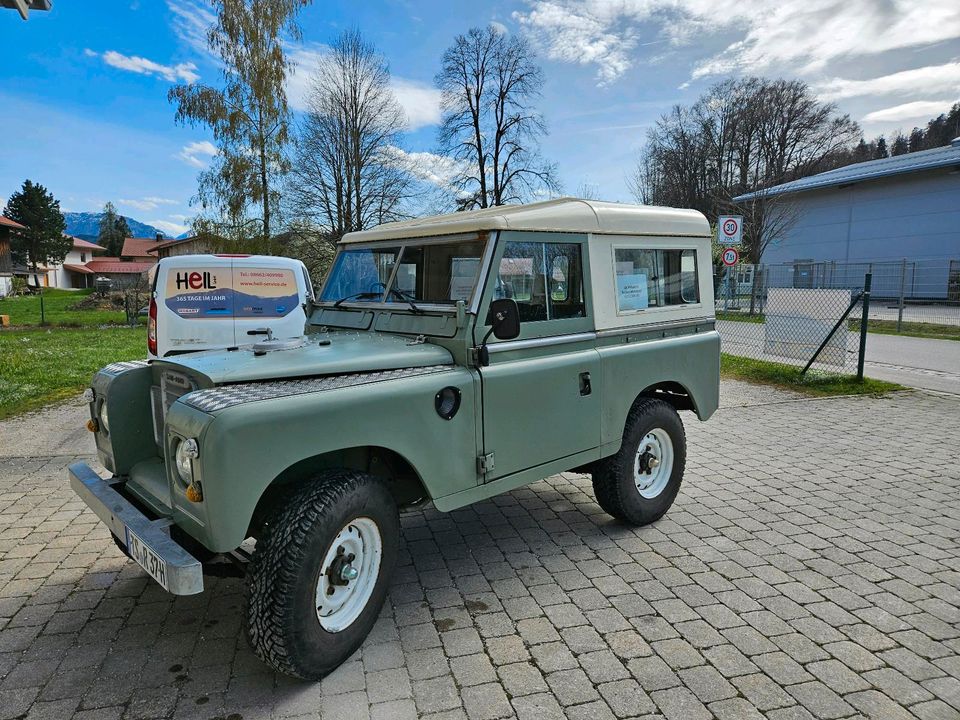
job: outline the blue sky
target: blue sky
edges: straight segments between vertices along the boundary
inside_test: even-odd
[[[441,54],[458,32],[494,21],[509,32],[526,34],[538,52],[546,76],[540,106],[551,132],[541,145],[546,156],[557,163],[565,192],[573,193],[584,183],[605,200],[631,200],[626,181],[647,128],[674,103],[690,103],[715,80],[747,74],[799,77],[862,124],[868,137],[921,124],[960,98],[960,3],[951,0],[786,0],[508,0],[486,3],[397,0],[317,1],[302,13],[303,41],[289,49],[301,68],[290,83],[291,106],[301,108],[311,65],[338,31],[355,24],[388,57],[397,95],[411,122],[404,145],[428,169],[434,164],[437,94],[431,85]],[[177,126],[165,93],[175,81],[217,82],[218,69],[203,47],[202,32],[209,15],[202,0],[53,0],[53,10],[22,21],[16,12],[0,10],[0,32],[6,56],[0,72],[0,102],[6,121],[0,148],[0,197],[7,198],[27,177],[50,188],[67,211],[98,211],[110,199],[124,214],[177,234],[187,225],[198,171],[210,158],[209,136],[203,129]]]

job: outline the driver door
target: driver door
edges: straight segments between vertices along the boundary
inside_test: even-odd
[[[584,238],[570,235],[504,233],[491,271],[480,317],[486,319],[490,301],[499,297],[511,297],[517,302],[520,318],[520,336],[513,340],[489,340],[489,365],[480,368],[483,416],[483,455],[493,455],[493,468],[483,476],[486,482],[598,447],[600,443],[600,361],[595,345],[587,268],[587,244]],[[478,333],[490,327],[478,327]]]

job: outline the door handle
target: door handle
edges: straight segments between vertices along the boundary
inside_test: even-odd
[[[592,391],[590,372],[581,372],[579,375],[579,387],[581,396],[585,396],[590,395]]]

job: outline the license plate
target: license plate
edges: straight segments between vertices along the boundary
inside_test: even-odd
[[[133,532],[129,528],[125,528],[127,550],[133,559],[155,580],[166,590],[169,590],[167,578],[167,563],[155,553]]]

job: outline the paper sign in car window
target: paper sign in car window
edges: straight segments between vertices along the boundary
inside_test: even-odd
[[[451,277],[449,299],[453,301],[460,300],[469,303],[479,266],[480,258],[451,258]]]
[[[639,274],[616,275],[618,298],[618,307],[620,311],[646,309],[648,305],[648,295],[647,274]]]
[[[252,317],[284,317],[295,309],[300,303],[299,293],[294,272],[286,269],[266,268],[236,267],[233,272],[233,281],[235,316],[239,318]]]
[[[198,319],[232,317],[234,309],[234,296],[229,267],[199,267],[173,271],[168,274],[164,291],[165,305],[180,317],[187,319]]]

